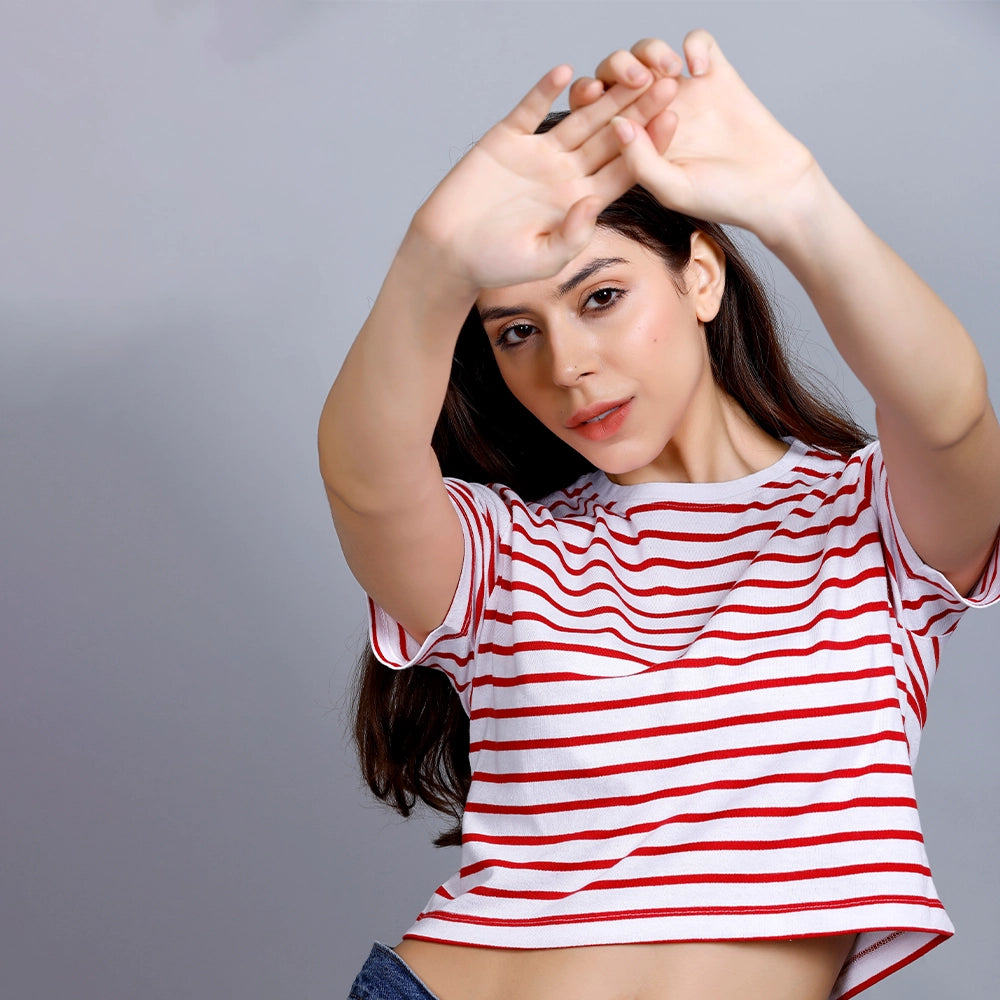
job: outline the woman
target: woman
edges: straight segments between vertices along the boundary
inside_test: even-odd
[[[612,56],[571,90],[571,114],[540,134],[535,132],[571,71],[556,68],[450,172],[415,216],[374,307],[331,392],[320,427],[321,466],[346,559],[372,600],[372,647],[388,666],[433,665],[449,680],[471,722],[467,748],[453,704],[415,689],[432,671],[403,671],[403,683],[369,679],[361,700],[362,746],[369,781],[405,811],[415,793],[462,816],[463,869],[439,890],[396,951],[375,948],[351,995],[557,998],[851,997],[952,932],[929,877],[909,775],[938,646],[966,606],[998,599],[996,534],[1000,520],[1000,435],[977,352],[954,315],[842,202],[810,155],[752,96],[705,31],[684,40],[686,67],[664,42],[648,40]],[[724,232],[697,219],[738,225],[758,235],[804,285],[839,350],[877,402],[878,444],[794,386],[767,330],[767,311]],[[485,341],[504,386],[455,339]],[[484,389],[464,415],[453,388],[463,379]],[[503,401],[508,390],[537,423],[523,425]],[[648,226],[650,196],[670,212]],[[471,480],[442,482],[442,466]],[[476,485],[497,477],[513,489]]]

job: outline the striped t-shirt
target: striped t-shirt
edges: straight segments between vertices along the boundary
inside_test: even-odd
[[[733,482],[617,485],[597,471],[539,503],[526,503],[508,489],[445,480],[466,535],[462,576],[446,620],[420,645],[372,604],[371,639],[377,657],[392,668],[424,663],[449,675],[469,714],[472,782],[464,815],[460,870],[434,893],[406,937],[458,944],[525,949],[646,942],[778,938],[860,932],[831,998],[849,998],[945,939],[953,929],[934,888],[920,829],[911,773],[941,644],[967,607],[1000,599],[1000,559],[996,552],[977,590],[967,599],[919,559],[896,523],[877,442],[845,460],[794,441],[777,464]]]

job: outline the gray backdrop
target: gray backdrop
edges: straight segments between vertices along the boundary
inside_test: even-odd
[[[343,565],[316,468],[314,427],[329,384],[367,310],[412,211],[456,157],[549,67],[564,60],[587,72],[612,48],[657,33],[678,44],[688,27],[709,26],[754,90],[808,144],[859,211],[930,280],[978,338],[996,386],[1000,379],[996,321],[999,7],[972,3],[352,3],[234,0],[4,1],[0,49],[0,557],[0,998],[319,1000],[342,997],[374,938],[394,943],[458,856],[429,847],[433,821],[400,822],[362,794],[346,735],[345,695],[364,622],[361,594]],[[936,684],[918,780],[930,856],[959,936],[870,993],[883,999],[995,996],[998,910],[997,614],[968,614]],[[810,307],[779,264],[766,262],[796,345],[834,378],[870,421],[871,408],[828,344]]]

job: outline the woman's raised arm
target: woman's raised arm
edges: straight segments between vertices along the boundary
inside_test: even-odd
[[[988,396],[984,365],[969,335],[940,298],[862,221],[829,182],[806,147],[786,131],[746,87],[708,32],[694,31],[685,38],[684,54],[691,76],[679,80],[679,91],[664,119],[676,130],[664,155],[655,148],[656,135],[624,119],[614,124],[633,176],[668,207],[716,222],[736,224],[755,233],[786,265],[806,290],[839,352],[871,394],[895,508],[907,536],[924,561],[941,571],[961,593],[968,593],[983,572],[1000,528],[1000,427]],[[644,40],[633,48],[633,60],[661,75],[674,55],[664,41]],[[596,78],[610,84],[631,65],[618,54],[599,65]],[[571,105],[584,106],[603,90],[592,81],[581,80],[571,89]]]
[[[480,290],[528,281],[558,273],[586,244],[599,212],[632,184],[608,124],[626,106],[643,122],[661,112],[676,91],[676,80],[655,81],[649,72],[617,86],[543,136],[533,132],[573,74],[567,65],[550,71],[502,122],[493,127],[441,182],[413,219],[370,314],[348,354],[327,399],[319,424],[320,466],[340,540],[350,568],[365,590],[414,637],[422,639],[444,619],[459,579],[464,547],[458,519],[445,491],[430,441],[446,391],[456,337]]]

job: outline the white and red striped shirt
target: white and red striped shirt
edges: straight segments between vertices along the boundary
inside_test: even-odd
[[[444,623],[420,646],[373,604],[370,636],[378,659],[394,668],[420,663],[448,673],[470,716],[472,783],[464,816],[461,870],[437,890],[406,937],[460,944],[527,949],[640,942],[780,938],[858,932],[856,946],[831,996],[847,1000],[953,933],[934,886],[920,830],[911,772],[942,639],[953,630],[966,607],[1000,599],[1000,557],[996,552],[977,590],[966,599],[915,554],[896,521],[877,442],[846,460],[795,442],[775,466],[727,483],[652,483],[620,487],[597,471],[539,503],[526,503],[508,489],[445,480],[465,533],[464,571]]]

